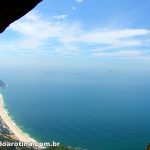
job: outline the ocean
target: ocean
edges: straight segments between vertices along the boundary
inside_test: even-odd
[[[145,150],[146,146],[150,141],[150,86],[149,69],[139,67],[129,66],[130,63],[123,65],[119,68],[120,64],[110,66],[111,62],[108,63],[104,62],[94,67],[76,66],[70,65],[70,67],[54,67],[47,65],[39,66],[34,68],[34,63],[31,67],[24,65],[1,67],[1,71],[0,78],[8,84],[7,88],[3,89],[4,99],[7,110],[9,114],[20,128],[31,136],[40,141],[56,141],[68,146],[76,147],[89,150]]]

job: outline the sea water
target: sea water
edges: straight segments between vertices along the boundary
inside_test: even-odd
[[[146,146],[150,141],[150,80],[149,76],[150,71],[146,67],[142,69],[142,65],[136,68],[129,63],[110,65],[114,62],[105,62],[101,63],[97,62],[93,66],[89,64],[85,65],[76,65],[65,63],[62,65],[61,63],[56,66],[52,66],[52,62],[47,61],[50,65],[37,65],[36,63],[28,64],[15,64],[4,66],[6,65],[1,65],[1,79],[7,83],[8,87],[3,90],[5,104],[9,114],[18,125],[24,132],[29,134],[36,139],[40,141],[56,141],[68,146],[77,147],[81,147],[82,149],[95,150],[144,150]]]

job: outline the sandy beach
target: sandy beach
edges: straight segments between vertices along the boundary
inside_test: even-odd
[[[35,140],[31,138],[27,135],[21,131],[22,130],[18,128],[6,112],[4,107],[3,98],[3,97],[0,93],[0,115],[3,120],[5,123],[14,134],[19,141],[29,143],[33,142],[32,143],[36,142]]]

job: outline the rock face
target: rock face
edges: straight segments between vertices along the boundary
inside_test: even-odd
[[[0,0],[0,33],[2,33],[10,24],[23,16],[35,7],[38,3],[42,1],[43,0]]]

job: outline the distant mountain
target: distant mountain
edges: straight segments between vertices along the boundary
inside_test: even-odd
[[[0,82],[0,87],[5,87],[6,85],[1,79]]]

